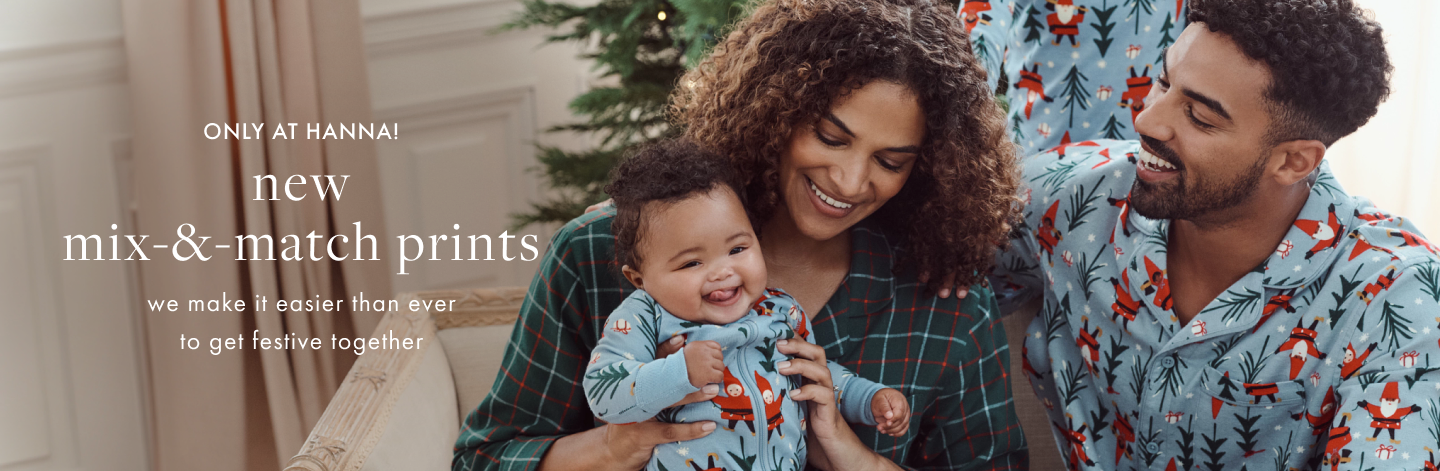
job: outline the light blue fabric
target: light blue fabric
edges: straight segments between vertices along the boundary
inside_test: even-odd
[[[1132,117],[1140,111],[1159,69],[1163,49],[1174,42],[1186,25],[1182,0],[1073,0],[1074,14],[1064,19],[1059,11],[1058,0],[963,0],[959,13],[971,32],[972,48],[986,70],[992,90],[1003,77],[1009,105],[1008,120],[1013,140],[1023,148],[1021,155],[1033,155],[1066,142],[1078,142],[1096,139],[1137,139]]]
[[[1136,169],[1129,157],[1140,149],[1135,141],[1101,141],[1023,160],[1024,220],[998,259],[991,280],[1002,305],[1014,307],[1038,297],[1044,307],[1027,329],[1022,369],[1047,409],[1058,444],[1071,469],[1311,469],[1376,470],[1433,469],[1440,430],[1440,271],[1440,257],[1409,220],[1380,211],[1367,200],[1346,194],[1323,162],[1300,213],[1274,254],[1215,298],[1189,322],[1182,325],[1174,314],[1167,269],[1168,220],[1152,220],[1126,209]],[[1390,409],[1380,407],[1383,399],[1396,399]]]
[[[647,470],[738,469],[805,469],[806,459],[804,429],[806,408],[787,396],[802,383],[799,375],[780,375],[775,364],[791,358],[777,351],[777,341],[800,336],[813,343],[808,320],[793,298],[781,290],[770,289],[743,318],[723,326],[685,321],[668,312],[643,290],[634,291],[608,318],[604,334],[592,354],[583,382],[588,404],[597,417],[611,423],[634,423],[652,418],[669,423],[716,421],[719,428],[703,439],[658,445]],[[716,400],[668,408],[686,395],[699,389],[689,383],[683,352],[662,359],[653,358],[660,343],[680,334],[690,342],[712,340],[722,345],[727,372]],[[839,401],[839,411],[846,421],[876,425],[870,405],[874,395],[886,386],[865,380],[832,361],[828,363]],[[741,396],[731,400],[727,391],[733,386],[741,387]]]

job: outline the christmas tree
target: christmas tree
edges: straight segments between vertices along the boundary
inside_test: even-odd
[[[1167,47],[1174,43],[1175,38],[1171,36],[1171,31],[1176,26],[1175,22],[1171,20],[1170,16],[1166,15],[1164,24],[1162,26],[1161,30],[1162,36],[1157,45],[1160,56],[1156,58],[1156,63],[1160,63],[1163,62],[1163,55]]]
[[[537,144],[540,169],[553,192],[550,200],[533,203],[530,212],[512,215],[516,227],[537,223],[564,222],[582,214],[587,206],[606,199],[602,191],[611,168],[633,147],[679,133],[667,124],[665,112],[668,96],[687,65],[697,63],[730,25],[744,13],[744,0],[603,0],[589,7],[542,0],[522,0],[523,10],[500,30],[540,27],[561,28],[545,39],[547,43],[576,42],[585,46],[582,57],[593,60],[602,78],[613,78],[614,85],[595,87],[572,100],[568,106],[585,121],[552,127],[547,132],[575,132],[594,135],[596,145],[589,149],[574,151]]]
[[[1089,25],[1094,28],[1100,37],[1093,40],[1099,49],[1102,59],[1106,55],[1108,48],[1113,41],[1109,36],[1111,30],[1115,27],[1115,23],[1111,22],[1110,18],[1119,6],[1107,6],[1107,2],[1102,1],[1102,5],[1097,8],[1092,8],[1098,21]]]
[[[1079,72],[1077,66],[1072,65],[1071,69],[1067,73],[1063,79],[1064,85],[1059,98],[1064,98],[1065,108],[1070,111],[1069,126],[1074,127],[1073,119],[1077,105],[1081,109],[1089,109],[1089,100],[1090,94],[1085,88],[1084,81],[1089,79],[1083,73]]]

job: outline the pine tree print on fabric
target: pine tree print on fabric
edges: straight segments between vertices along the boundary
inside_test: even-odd
[[[1440,289],[1440,259],[1421,234],[1407,240],[1400,231],[1415,232],[1405,219],[1377,210],[1365,199],[1348,196],[1339,186],[1314,185],[1303,208],[1284,234],[1285,243],[1182,324],[1173,310],[1168,273],[1169,222],[1125,211],[1125,198],[1134,182],[1134,163],[1111,158],[1138,152],[1138,142],[1096,140],[1090,146],[1074,143],[1022,161],[1026,200],[1021,221],[990,275],[1002,306],[1016,306],[1039,296],[1041,309],[1025,335],[1026,370],[1036,394],[1042,397],[1067,466],[1087,470],[1086,457],[1100,469],[1274,469],[1422,469],[1432,455],[1424,448],[1440,435],[1440,418],[1433,419],[1427,407],[1440,398],[1440,305],[1433,293]],[[1322,163],[1316,182],[1334,182],[1327,164]],[[1392,396],[1399,409],[1375,409]],[[1393,444],[1386,428],[1398,421]],[[1381,428],[1379,443],[1368,441]]]
[[[1010,15],[994,15],[989,22],[977,22],[970,30],[972,46],[981,60],[993,89],[1006,96],[1008,120],[1012,139],[1023,147],[1022,155],[1032,155],[1055,147],[1068,132],[1076,142],[1097,139],[1134,139],[1138,135],[1122,113],[1115,113],[1115,99],[1128,90],[1129,69],[1133,66],[1136,73],[1158,74],[1159,54],[1186,27],[1180,10],[1184,1],[1156,0],[990,0],[991,12],[1009,11]],[[958,14],[964,18],[968,27],[976,17],[964,1]],[[1016,87],[1026,75],[1040,79],[1037,87]],[[1143,100],[1130,100],[1123,104],[1126,109],[1136,105],[1131,114],[1138,113]],[[1061,106],[1051,109],[1037,104],[1061,99]],[[1084,93],[1067,89],[1082,85]]]

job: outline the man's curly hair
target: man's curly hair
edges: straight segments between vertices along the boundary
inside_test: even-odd
[[[612,197],[616,212],[611,226],[618,269],[625,264],[638,271],[642,258],[638,249],[645,234],[646,213],[652,213],[660,208],[652,204],[672,204],[722,188],[728,188],[738,196],[743,206],[745,200],[744,189],[730,159],[723,157],[683,139],[667,139],[641,147],[611,171],[610,182],[603,190]]]
[[[1389,95],[1389,78],[1392,68],[1385,49],[1381,26],[1350,0],[1266,0],[1262,1],[1192,0],[1187,18],[1192,23],[1203,23],[1210,31],[1227,35],[1250,58],[1268,66],[1272,79],[1264,95],[1270,102],[1274,123],[1268,132],[1270,143],[1299,139],[1318,140],[1328,146],[1359,128],[1375,114],[1379,104]]]
[[[840,98],[878,79],[908,87],[915,95],[925,115],[925,135],[914,169],[902,190],[873,216],[905,248],[895,270],[909,267],[938,279],[953,274],[960,287],[978,283],[1009,228],[1008,222],[1017,203],[1018,170],[1003,115],[986,83],[986,73],[973,54],[963,25],[953,12],[927,0],[771,0],[758,5],[705,60],[682,77],[672,98],[671,113],[690,139],[735,158],[755,221],[769,221],[781,199],[777,193],[779,162],[795,130],[812,124],[825,115]]]

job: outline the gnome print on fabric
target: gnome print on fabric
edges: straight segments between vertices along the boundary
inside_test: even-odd
[[[1328,221],[1323,221],[1298,219],[1294,223],[1295,227],[1299,228],[1312,237],[1316,242],[1314,246],[1305,252],[1305,260],[1310,259],[1322,250],[1335,247],[1339,241],[1338,235],[1343,231],[1344,227],[1339,223],[1335,213],[1334,204],[1329,206]]]
[[[767,440],[771,438],[776,432],[778,427],[784,423],[784,418],[781,412],[781,407],[786,396],[785,390],[775,390],[767,379],[757,371],[754,374],[757,386],[760,390],[761,397],[765,405],[765,415],[767,419]],[[783,429],[780,433],[780,438],[784,438]]]
[[[959,11],[959,15],[965,25],[967,33],[974,29],[977,24],[989,24],[992,18],[984,12],[990,11],[992,7],[989,0],[965,0]]]
[[[1315,344],[1317,333],[1315,329],[1319,322],[1324,321],[1323,317],[1315,317],[1308,328],[1303,327],[1303,319],[1294,327],[1289,337],[1274,353],[1280,353],[1288,350],[1290,354],[1290,362],[1289,379],[1294,380],[1298,377],[1300,371],[1309,357],[1317,358],[1323,360],[1328,355],[1319,351]]]
[[[1055,13],[1049,14],[1046,18],[1049,30],[1055,37],[1050,44],[1059,46],[1064,38],[1075,48],[1079,48],[1080,44],[1077,40],[1080,30],[1080,26],[1085,18],[1085,13],[1090,10],[1086,7],[1074,5],[1073,0],[1047,0],[1047,8],[1055,11]]]
[[[1039,72],[1040,64],[1035,62],[1032,69],[1028,70],[1022,67],[1019,74],[1020,76],[1018,80],[1013,86],[1018,90],[1026,90],[1024,112],[1026,119],[1030,119],[1034,105],[1037,100],[1042,100],[1048,103],[1053,102],[1053,98],[1046,95],[1044,89],[1043,78]]]
[[[1372,419],[1370,426],[1374,431],[1372,436],[1366,441],[1376,441],[1383,430],[1388,432],[1391,444],[1401,444],[1401,441],[1395,439],[1395,433],[1402,428],[1402,420],[1411,414],[1420,412],[1422,409],[1419,405],[1399,406],[1398,382],[1390,382],[1385,385],[1378,404],[1372,404],[1365,400],[1360,400],[1357,406],[1369,413]]]
[[[739,422],[744,422],[753,435],[756,434],[755,417],[751,398],[743,383],[732,374],[728,367],[724,371],[722,394],[716,396],[711,401],[721,408],[721,419],[729,422],[725,429],[733,432]]]
[[[1144,110],[1146,98],[1149,94],[1153,85],[1153,80],[1149,75],[1149,68],[1147,64],[1138,75],[1134,66],[1129,67],[1130,78],[1126,79],[1127,91],[1123,92],[1118,104],[1121,108],[1129,108],[1132,116],[1132,122]]]

